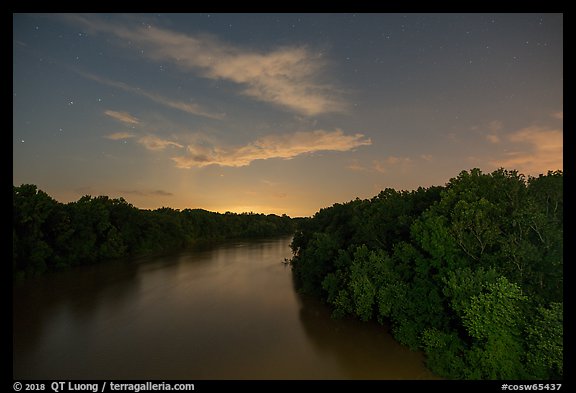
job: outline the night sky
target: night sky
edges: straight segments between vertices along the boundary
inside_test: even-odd
[[[139,208],[202,208],[213,211],[254,212],[305,216],[338,202],[371,197],[386,187],[409,190],[422,186],[443,185],[462,170],[478,167],[487,173],[502,166],[532,176],[563,168],[563,16],[559,14],[171,14],[89,15],[17,14],[13,15],[13,184],[33,183],[60,202],[77,201],[82,195],[121,197]]]

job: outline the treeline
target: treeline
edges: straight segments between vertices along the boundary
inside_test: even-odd
[[[291,218],[285,215],[281,216],[249,213],[236,214],[230,213],[221,214],[200,209],[186,209],[181,211],[165,207],[154,210],[138,209],[121,198],[115,199],[104,196],[93,197],[85,196],[74,202],[64,204],[56,201],[34,185],[27,184],[13,187],[13,274],[17,277],[33,275],[77,265],[90,264],[105,260],[133,255],[148,254],[233,238],[249,238],[293,233],[294,228]]]
[[[332,306],[334,317],[352,315],[364,320],[375,320],[390,327],[397,340],[413,349],[424,350],[428,367],[440,376],[453,379],[558,379],[563,377],[563,175],[561,170],[527,178],[517,172],[501,169],[485,175],[478,168],[462,172],[443,187],[420,188],[414,191],[385,190],[370,200],[356,200],[320,210],[313,218],[300,223],[292,244],[294,256],[291,262],[296,283],[301,291],[320,296]]]

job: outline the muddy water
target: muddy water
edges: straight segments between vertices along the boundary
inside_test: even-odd
[[[113,262],[46,276],[15,284],[13,290],[13,375],[15,379],[31,378],[52,379],[430,379],[435,377],[425,368],[423,356],[397,344],[382,326],[353,320],[332,320],[328,309],[316,300],[298,295],[294,290],[290,268],[281,262],[290,256],[289,237],[255,241],[235,242],[202,250],[187,251],[172,255]]]

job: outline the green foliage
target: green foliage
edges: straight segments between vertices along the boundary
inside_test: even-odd
[[[333,265],[337,255],[339,254],[338,244],[331,235],[323,233],[315,233],[304,251],[300,254],[299,258],[292,261],[294,276],[297,284],[301,289],[305,293],[321,295],[322,283],[327,275],[334,270]]]
[[[443,292],[456,316],[463,317],[465,310],[469,308],[473,297],[481,294],[484,287],[488,284],[496,282],[497,277],[497,272],[492,269],[486,271],[481,267],[477,269],[473,270],[469,267],[465,267],[451,271],[448,271],[443,279]]]
[[[527,360],[528,366],[534,376],[539,379],[549,379],[547,378],[559,379],[563,377],[563,303],[552,303],[549,308],[539,307],[536,314],[526,329],[528,336],[527,340],[528,344],[528,348]]]
[[[41,274],[49,270],[55,270],[77,265],[89,264],[130,255],[166,251],[206,242],[218,241],[231,238],[248,238],[292,233],[294,229],[292,221],[287,215],[280,216],[249,213],[239,214],[228,213],[224,214],[214,213],[199,209],[186,209],[182,211],[164,207],[156,210],[145,210],[137,209],[122,198],[112,199],[105,196],[94,197],[84,196],[77,201],[66,204],[59,203],[33,185],[13,186],[13,276],[18,277]]]
[[[323,297],[333,308],[333,316],[353,315],[363,320],[375,319],[391,326],[396,339],[411,348],[425,350],[429,367],[442,376],[457,379],[496,379],[561,378],[563,374],[562,286],[563,282],[563,176],[561,170],[527,179],[517,172],[499,169],[489,174],[474,169],[460,173],[443,187],[420,188],[411,192],[386,189],[370,200],[356,200],[322,209],[311,219],[300,222],[292,244],[294,255],[292,263],[297,285],[305,283],[305,290]]]
[[[439,215],[434,215],[426,212],[412,225],[412,238],[417,240],[419,246],[430,255],[428,263],[433,267],[437,269],[441,269],[447,266],[452,266],[459,264],[457,259],[458,255],[457,243],[447,227],[447,221],[446,217]]]
[[[396,339],[402,344],[408,346],[412,350],[417,350],[420,346],[421,342],[420,342],[418,325],[412,321],[408,319],[400,319],[394,321],[393,326],[393,333]]]
[[[49,222],[57,203],[45,193],[37,189],[35,185],[24,185],[19,188],[14,188],[13,193],[13,232],[15,235],[13,242],[14,251],[13,255],[17,258],[13,260],[13,273],[21,272],[27,274],[38,272],[43,273],[49,268],[50,260],[52,253],[52,249],[46,241],[44,234],[44,230],[48,227]]]
[[[468,333],[473,339],[473,346],[467,355],[472,371],[468,378],[497,379],[512,379],[524,377],[522,360],[523,352],[522,343],[520,339],[521,328],[525,323],[518,304],[526,299],[517,285],[509,282],[505,277],[499,277],[496,281],[485,284],[481,293],[470,298],[470,302],[463,311],[462,322]]]
[[[466,367],[463,371],[463,377],[467,379],[527,379],[522,362],[522,349],[518,340],[512,339],[510,336],[506,335],[501,337],[488,339],[484,344],[475,344],[466,354]]]
[[[518,335],[519,331],[518,325],[522,323],[518,302],[526,299],[517,285],[509,282],[505,277],[499,277],[496,282],[485,284],[486,291],[477,295],[472,296],[469,304],[464,310],[464,314],[462,320],[470,336],[480,340],[487,340],[494,337],[499,337],[506,334],[513,334]]]
[[[375,301],[375,297],[377,290],[376,283],[371,280],[378,276],[371,273],[372,268],[378,268],[375,265],[376,259],[374,255],[368,250],[366,246],[362,246],[357,249],[354,256],[354,260],[350,268],[350,276],[349,287],[354,307],[355,314],[362,320],[366,321],[372,319]]]
[[[455,331],[443,331],[433,328],[429,328],[424,330],[421,338],[422,346],[427,355],[427,364],[433,371],[448,378],[455,379],[463,379],[462,370],[466,370],[464,357],[465,349],[464,344]]]

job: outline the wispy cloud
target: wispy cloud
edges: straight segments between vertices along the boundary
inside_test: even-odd
[[[408,157],[390,156],[382,160],[373,160],[373,169],[381,173],[386,173],[389,169],[394,168],[395,170],[399,167],[404,170],[413,163],[412,159]]]
[[[553,112],[552,117],[553,117],[560,120],[563,120],[563,111],[559,111],[554,113]]]
[[[486,139],[491,143],[496,144],[500,143],[500,137],[496,134],[488,134],[487,136],[486,134]]]
[[[134,134],[127,132],[116,132],[118,133],[113,133],[105,136],[105,138],[113,140],[123,140],[135,137],[135,134]]]
[[[497,132],[501,130],[502,130],[503,126],[502,122],[498,120],[493,120],[495,121],[491,121],[488,125],[488,129],[493,132]]]
[[[323,113],[344,111],[345,107],[336,88],[318,81],[326,70],[324,59],[305,47],[284,47],[265,52],[242,48],[224,43],[210,35],[188,35],[153,26],[148,26],[111,23],[97,18],[78,15],[68,15],[64,18],[79,24],[93,32],[110,34],[124,41],[130,41],[142,48],[144,56],[154,60],[174,63],[183,71],[196,73],[206,78],[226,80],[243,86],[242,93],[258,100],[278,105],[307,116],[317,115]]]
[[[271,181],[266,179],[261,179],[261,182],[266,185],[271,187],[275,187],[279,185],[280,183],[275,181]]]
[[[156,136],[152,135],[147,135],[138,139],[138,143],[142,144],[146,149],[156,151],[163,150],[170,146],[181,148],[185,147],[184,146],[176,142],[160,138]]]
[[[345,167],[353,171],[368,171],[368,168],[364,167],[357,159],[354,159],[350,161],[350,163]]]
[[[371,140],[362,134],[346,135],[338,129],[334,131],[319,130],[308,132],[299,132],[283,135],[271,135],[260,138],[246,145],[237,147],[223,147],[192,144],[187,146],[187,155],[173,158],[178,168],[204,167],[210,165],[216,165],[232,167],[239,167],[246,166],[256,160],[262,160],[274,158],[289,159],[305,154],[321,151],[347,151],[362,146],[371,144]]]
[[[396,171],[401,170],[403,173],[420,161],[431,162],[435,159],[431,154],[422,154],[419,156],[414,158],[408,157],[391,156],[381,159],[372,160],[370,164],[362,164],[356,159],[350,161],[350,163],[345,167],[353,171],[364,172],[368,172],[389,173],[390,170]]]
[[[103,113],[108,116],[113,118],[125,124],[130,125],[134,125],[139,124],[139,119],[133,116],[126,112],[121,112],[109,110],[107,110]]]
[[[482,137],[488,141],[493,144],[500,144],[501,140],[500,134],[504,127],[502,122],[498,120],[493,120],[489,122],[479,125],[470,126],[470,130],[481,133]]]
[[[515,169],[527,175],[536,175],[547,172],[549,170],[563,169],[563,131],[558,129],[550,129],[538,126],[532,126],[523,129],[511,134],[507,137],[507,141],[513,144],[514,149],[508,152],[504,158],[491,162],[495,166]]]
[[[76,72],[85,77],[106,85],[114,87],[149,99],[159,104],[186,112],[186,113],[218,120],[222,119],[226,116],[221,113],[214,113],[207,110],[197,104],[188,102],[173,100],[137,87],[132,86],[120,81],[113,80],[86,72],[75,70]]]

